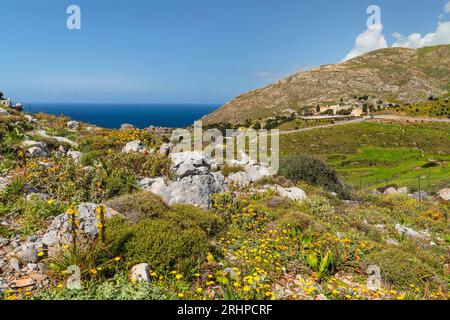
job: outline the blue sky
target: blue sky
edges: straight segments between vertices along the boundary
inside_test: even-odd
[[[244,92],[267,84],[297,71],[322,64],[339,62],[353,49],[353,53],[384,43],[416,47],[436,42],[450,42],[450,29],[444,28],[450,20],[450,0],[378,0],[374,1],[356,0],[335,1],[329,0],[302,1],[298,0],[149,0],[0,0],[0,89],[15,100],[27,102],[129,102],[222,103]],[[378,34],[365,33],[367,16],[366,9],[371,3],[381,7],[382,30],[377,30]],[[66,9],[73,3],[81,8],[81,30],[67,30],[66,25]],[[358,36],[363,46],[354,46]]]

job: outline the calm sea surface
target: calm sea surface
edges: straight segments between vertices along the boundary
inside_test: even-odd
[[[151,125],[155,126],[176,127],[185,127],[192,124],[196,120],[218,108],[220,105],[194,104],[92,104],[46,103],[24,103],[24,111],[29,112],[36,113],[40,112],[57,115],[64,115],[79,121],[83,121],[103,127],[110,128],[119,128],[121,124],[128,123],[140,128],[144,128]]]

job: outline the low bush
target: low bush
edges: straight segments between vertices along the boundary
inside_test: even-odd
[[[327,166],[322,160],[316,157],[308,155],[294,155],[282,160],[280,164],[279,174],[294,182],[304,181],[311,185],[320,186],[324,188],[328,191],[337,193],[341,198],[348,198],[349,196],[335,171]]]
[[[54,217],[64,212],[69,207],[63,203],[58,203],[52,200],[48,201],[34,198],[29,201],[28,200],[22,199],[15,205],[15,209],[19,214],[20,233],[23,235],[31,235],[40,230],[46,226],[46,220],[49,218]]]
[[[312,215],[321,219],[326,219],[331,217],[334,213],[334,207],[332,206],[327,198],[320,196],[315,196],[310,198],[309,198],[304,202],[307,209]]]
[[[164,212],[168,210],[168,206],[166,206],[160,197],[150,192],[136,192],[138,193],[128,194],[112,199],[105,203],[108,206],[119,212],[129,221],[133,223],[137,223],[142,220],[161,216]]]
[[[218,233],[222,225],[221,219],[213,214],[192,206],[180,205],[172,207],[169,211],[150,219],[145,219],[137,223],[133,224],[119,218],[112,219],[107,226],[107,242],[113,254],[124,258],[128,266],[140,263],[148,263],[154,271],[167,272],[171,270],[176,270],[185,274],[192,274],[199,268],[210,248],[209,236]]]
[[[442,276],[436,273],[436,271],[427,264],[412,254],[404,251],[398,248],[387,248],[380,251],[375,251],[366,257],[365,262],[368,264],[373,264],[379,266],[381,269],[381,273],[382,281],[389,285],[405,290],[411,289],[411,285],[417,286],[421,288],[436,288],[443,285]]]
[[[173,294],[155,285],[150,285],[143,281],[133,284],[128,278],[126,274],[118,274],[113,278],[102,282],[93,280],[88,282],[82,283],[82,289],[77,290],[66,288],[49,290],[39,293],[32,298],[35,300],[169,300],[175,298]]]
[[[202,260],[208,251],[208,240],[205,232],[198,227],[191,227],[187,229],[182,229],[170,222],[161,220],[146,219],[137,224],[133,225],[128,224],[124,221],[121,223],[116,222],[109,226],[109,234],[107,240],[116,254],[122,256],[130,268],[133,264],[148,263],[152,269],[161,272],[167,272],[171,270],[177,270],[182,273],[186,274],[192,272],[198,269]]]

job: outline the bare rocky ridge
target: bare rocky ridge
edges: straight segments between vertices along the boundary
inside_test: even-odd
[[[318,104],[331,104],[365,95],[371,96],[391,102],[400,102],[411,103],[425,100],[431,95],[438,96],[448,92],[450,84],[450,45],[440,45],[442,46],[427,47],[419,49],[393,48],[378,50],[339,64],[320,66],[307,71],[298,73],[269,86],[249,92],[239,96],[226,104],[219,109],[203,118],[204,124],[222,123],[226,122],[236,124],[241,123],[248,119],[255,120],[261,118],[266,119],[277,115],[290,114]]]

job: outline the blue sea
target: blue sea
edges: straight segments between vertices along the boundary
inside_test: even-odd
[[[34,113],[40,112],[50,114],[67,116],[75,120],[87,122],[101,127],[110,128],[118,128],[125,123],[131,124],[139,128],[144,128],[151,125],[178,128],[185,127],[191,125],[197,120],[217,109],[220,105],[208,104],[111,104],[85,103],[81,104],[67,103],[24,103],[24,111]]]

